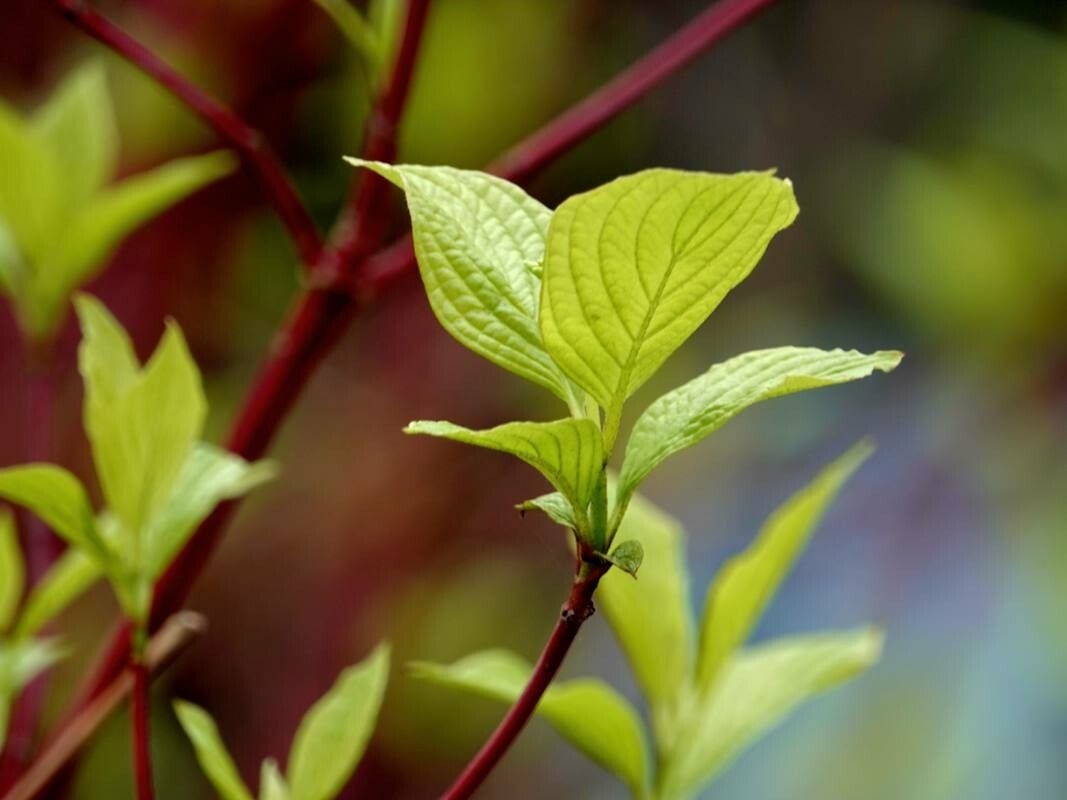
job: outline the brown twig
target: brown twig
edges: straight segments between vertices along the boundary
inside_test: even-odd
[[[509,749],[534,713],[539,702],[560,668],[583,623],[594,613],[593,596],[599,582],[610,566],[602,561],[589,562],[580,558],[577,573],[569,597],[562,607],[560,615],[546,644],[522,693],[486,742],[449,789],[441,796],[441,800],[464,800],[471,797]]]
[[[323,240],[313,220],[298,195],[284,167],[261,133],[220,102],[196,86],[147,48],[90,6],[87,0],[55,0],[60,11],[71,23],[121,56],[157,82],[195,113],[241,156],[258,177],[267,198],[292,240],[303,265],[308,268],[319,260],[323,246]]]
[[[81,709],[60,734],[47,746],[6,796],[3,800],[33,800],[57,773],[72,759],[105,719],[121,704],[133,688],[133,676],[129,671],[125,671],[90,703]],[[146,651],[145,663],[152,676],[162,672],[204,632],[207,624],[201,615],[188,611],[183,611],[171,617],[151,640]]]

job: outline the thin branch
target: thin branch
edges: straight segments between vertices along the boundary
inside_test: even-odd
[[[560,668],[583,623],[594,613],[593,595],[601,578],[606,572],[610,565],[600,563],[592,564],[579,560],[578,572],[568,598],[562,607],[560,615],[528,682],[522,693],[484,745],[469,763],[450,788],[441,796],[441,800],[464,800],[472,796],[510,748],[534,713],[539,702]]]
[[[154,792],[152,768],[150,728],[150,676],[147,666],[141,661],[132,661],[130,667],[132,678],[132,687],[130,717],[131,725],[133,761],[136,791],[136,800],[154,800]]]
[[[266,451],[288,413],[319,364],[359,309],[410,270],[415,260],[408,237],[375,254],[363,254],[359,232],[364,226],[349,210],[330,236],[335,245],[325,248],[310,289],[301,296],[277,335],[236,419],[226,446],[246,458],[257,458]],[[669,71],[664,60],[648,61],[651,54],[640,61],[656,74],[655,80],[640,79],[627,69],[633,87],[625,92],[616,88],[605,100],[603,90],[596,93],[602,100],[590,112],[588,102],[578,125],[571,110],[539,130],[494,163],[497,173],[517,181],[524,180],[652,89]],[[157,616],[180,606],[211,556],[237,506],[235,500],[221,505],[203,524],[157,587],[154,608]],[[690,32],[684,43],[688,53],[698,39],[691,31],[699,20],[702,48],[712,44],[774,0],[723,0],[684,29]],[[119,682],[129,645],[129,629],[123,626],[113,635],[74,708],[81,709]],[[377,198],[380,184],[371,181],[371,189],[363,189],[366,205]],[[412,0],[406,33],[413,34],[412,23],[422,2]],[[409,63],[398,58],[397,68],[413,69],[416,46],[400,50],[412,54]],[[406,94],[405,81],[392,80],[397,100]],[[679,69],[695,52],[686,59],[672,61],[669,69]],[[358,191],[347,208],[360,208]],[[382,145],[372,141],[364,150],[368,153]],[[561,134],[561,119],[571,120]],[[365,173],[360,186],[374,179]],[[371,123],[368,141],[377,124]],[[382,158],[392,151],[382,147]],[[660,52],[667,42],[652,52]],[[546,133],[557,130],[550,139]]]
[[[193,84],[154,53],[91,7],[87,0],[54,0],[60,11],[71,23],[121,56],[154,80],[194,112],[240,155],[256,174],[270,203],[292,240],[303,265],[308,268],[320,258],[323,247],[322,237],[306,208],[298,196],[284,167],[262,135],[226,106]]]
[[[103,721],[122,703],[133,688],[133,675],[128,671],[124,671],[107,688],[77,714],[62,731],[41,753],[3,800],[32,800],[75,755],[95,732]],[[148,644],[145,662],[152,677],[160,674],[194,643],[207,627],[203,616],[184,610],[170,618]]]

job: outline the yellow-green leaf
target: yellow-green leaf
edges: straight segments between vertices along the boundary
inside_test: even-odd
[[[25,569],[16,529],[12,515],[5,509],[0,509],[0,632],[4,631],[11,624],[21,602],[25,581]]]
[[[201,708],[191,703],[179,700],[174,703],[174,710],[178,720],[192,744],[199,764],[213,786],[223,800],[252,800],[252,796],[245,785],[219,733],[214,721],[208,713]]]

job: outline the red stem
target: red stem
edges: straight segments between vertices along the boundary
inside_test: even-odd
[[[133,676],[133,684],[131,698],[131,721],[135,782],[136,780],[136,800],[154,800],[150,734],[150,706],[149,702],[150,680],[148,668],[143,661],[137,660],[130,663],[130,669]]]
[[[152,78],[194,112],[240,155],[259,178],[267,198],[290,236],[304,266],[309,267],[319,259],[323,248],[323,240],[312,218],[298,196],[282,164],[262,135],[232,111],[177,72],[158,56],[113,23],[90,7],[87,0],[55,0],[60,11],[71,23],[121,56]]]
[[[607,565],[580,563],[578,574],[553,630],[522,693],[482,748],[468,764],[450,788],[441,796],[441,800],[464,800],[472,796],[510,748],[534,713],[539,702],[560,668],[583,623],[594,613],[593,595],[601,578],[608,569]]]

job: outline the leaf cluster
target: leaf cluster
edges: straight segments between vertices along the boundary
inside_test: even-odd
[[[223,152],[178,159],[110,185],[117,169],[119,148],[111,101],[102,67],[92,62],[73,72],[35,112],[26,118],[0,100],[0,290],[11,298],[23,330],[34,340],[45,340],[55,333],[70,294],[94,276],[116,245],[135,228],[202,186],[230,172],[236,165],[231,155]]]
[[[536,711],[577,749],[619,778],[640,800],[678,800],[694,796],[748,746],[784,719],[802,702],[859,674],[879,660],[883,636],[872,628],[785,637],[756,645],[745,645],[761,616],[843,484],[870,453],[870,446],[863,442],[835,461],[773,513],[749,548],[725,563],[708,589],[701,619],[695,621],[690,609],[689,578],[684,555],[685,533],[678,523],[644,499],[635,497],[618,533],[620,544],[640,540],[646,553],[639,581],[615,571],[606,574],[597,595],[646,701],[651,730],[631,703],[603,680],[583,678],[553,683]],[[511,704],[520,695],[531,673],[531,666],[510,651],[492,650],[470,655],[448,666],[422,662],[411,665],[414,676]]]

